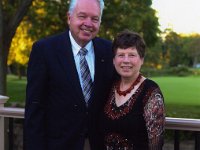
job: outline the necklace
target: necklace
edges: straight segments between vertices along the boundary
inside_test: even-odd
[[[130,93],[133,88],[134,90],[135,85],[136,85],[141,81],[139,80],[143,77],[142,76],[140,73],[137,78],[127,90],[123,91],[120,90],[120,85],[121,81],[117,82],[116,86],[115,86],[117,94],[118,93],[121,97],[121,95],[125,96],[129,93]]]

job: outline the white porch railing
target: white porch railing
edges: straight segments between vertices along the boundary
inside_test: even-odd
[[[0,114],[0,150],[4,150],[5,148],[4,143],[5,143],[4,139],[5,135],[4,131],[5,132],[4,128],[5,130],[4,116],[1,116]],[[4,109],[4,105],[7,101],[9,98],[10,97],[0,95],[0,110],[3,110]]]
[[[7,102],[8,98],[8,97],[0,95],[0,150],[4,150],[5,149],[4,142],[5,133],[4,120],[5,117],[14,118],[24,118],[24,108],[18,108],[4,107],[4,104]],[[177,130],[197,131],[200,131],[200,119],[196,119],[180,118],[176,118],[166,117],[166,129]]]

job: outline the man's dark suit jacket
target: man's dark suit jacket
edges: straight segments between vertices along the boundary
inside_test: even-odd
[[[64,33],[44,39],[34,43],[30,57],[27,75],[28,80],[26,98],[24,133],[24,146],[26,150],[82,150],[84,141],[86,136],[89,137],[91,146],[93,150],[97,150],[98,137],[96,127],[98,123],[98,115],[106,99],[106,94],[110,86],[111,82],[113,66],[112,63],[111,42],[100,38],[93,39],[94,50],[95,54],[95,71],[93,92],[88,107],[86,107],[75,64],[69,36],[69,31],[64,32]]]

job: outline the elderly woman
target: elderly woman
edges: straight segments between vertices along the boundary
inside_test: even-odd
[[[113,46],[113,52],[114,54],[113,63],[118,74],[119,78],[114,82],[107,102],[100,120],[101,120],[101,132],[103,136],[104,149],[107,150],[161,150],[163,145],[163,139],[165,119],[163,96],[161,91],[158,85],[153,81],[143,76],[140,72],[141,67],[144,61],[145,51],[145,43],[139,34],[127,30],[122,32],[114,39]]]

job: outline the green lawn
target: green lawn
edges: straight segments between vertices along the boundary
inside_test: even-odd
[[[174,117],[196,118],[200,118],[200,77],[194,77],[190,76],[192,77],[157,77],[151,78],[158,83],[162,91],[165,98],[165,104],[166,108],[167,116]],[[7,94],[10,98],[8,105],[18,104],[18,106],[23,107],[24,105],[25,95],[26,81],[26,77],[19,81],[18,77],[9,75],[7,79],[8,86],[7,93],[9,94]]]
[[[20,81],[17,76],[9,75],[7,77],[7,94],[9,97],[10,98],[7,105],[15,105],[23,107],[25,102],[25,95],[26,83],[26,79],[24,76]]]
[[[188,77],[157,77],[151,78],[159,84],[165,98],[165,102],[166,106],[167,116],[179,117],[200,118],[200,77],[194,76],[195,77],[192,76]]]

